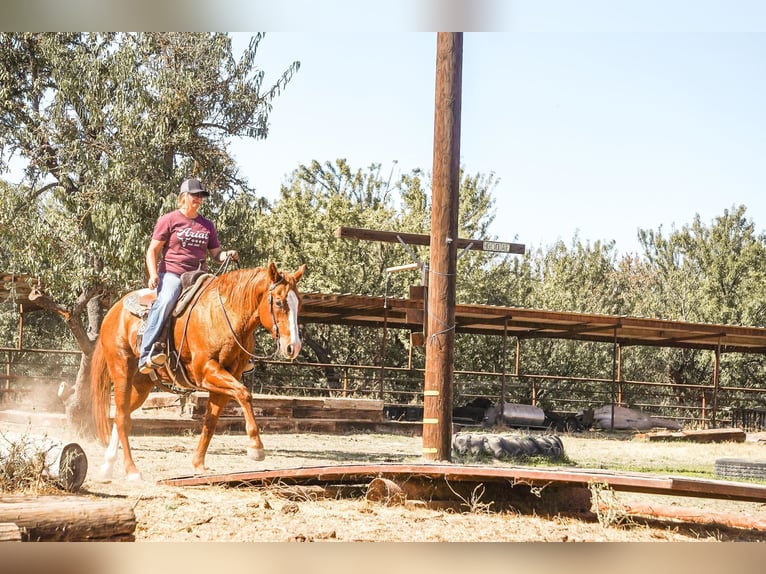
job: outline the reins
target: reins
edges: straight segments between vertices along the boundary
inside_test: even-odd
[[[206,290],[214,280],[210,280],[204,285],[202,287],[199,293],[190,304],[188,312],[186,314],[186,319],[182,336],[178,349],[175,368],[177,369],[180,363],[181,350],[185,340],[188,328],[192,310]],[[231,256],[227,255],[226,257],[215,273],[213,273],[214,278],[219,276],[225,272],[232,260]]]
[[[279,330],[274,311],[273,304],[273,290],[280,284],[284,282],[284,276],[280,275],[278,280],[271,283],[269,287],[268,298],[269,309],[272,321],[272,331],[275,342],[275,351],[269,356],[258,356],[247,350],[240,342],[234,330],[225,308],[219,288],[217,290],[218,300],[228,327],[235,342],[242,351],[252,358],[259,359],[272,359],[278,355],[279,349]]]

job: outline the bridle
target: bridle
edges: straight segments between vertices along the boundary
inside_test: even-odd
[[[267,300],[272,321],[272,334],[275,341],[275,350],[270,356],[262,357],[256,355],[247,350],[240,342],[234,330],[225,308],[221,295],[220,290],[216,288],[218,298],[226,323],[235,342],[241,350],[252,358],[261,359],[272,359],[278,356],[279,352],[279,330],[274,310],[273,290],[279,285],[285,282],[284,276],[280,275],[278,279],[270,284],[267,296]]]
[[[272,321],[272,333],[274,337],[278,343],[279,337],[279,330],[274,311],[273,294],[273,290],[279,285],[285,282],[284,275],[280,275],[278,279],[270,284],[268,293],[267,297],[267,301],[269,305],[269,309]]]

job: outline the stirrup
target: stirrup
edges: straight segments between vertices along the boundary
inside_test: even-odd
[[[153,364],[154,368],[158,368],[165,365],[167,361],[167,354],[163,351],[161,351],[156,354],[150,356],[147,362]]]
[[[144,363],[139,365],[139,372],[143,374],[147,374],[151,373],[155,370],[165,365],[167,361],[167,355],[163,352],[158,352],[157,354],[151,355],[148,357]]]

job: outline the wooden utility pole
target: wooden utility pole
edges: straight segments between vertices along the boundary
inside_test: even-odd
[[[451,460],[452,392],[454,362],[456,283],[459,195],[461,93],[463,38],[462,33],[437,33],[437,48],[434,129],[433,175],[427,329],[423,427],[423,456],[432,460]]]

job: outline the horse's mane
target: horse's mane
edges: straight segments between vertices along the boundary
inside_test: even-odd
[[[263,291],[259,291],[256,287],[260,281],[268,281],[268,267],[256,267],[233,270],[216,277],[215,286],[226,300],[235,303],[240,303],[244,309],[255,309],[259,302],[258,295],[267,291],[270,283],[265,285]],[[295,289],[296,281],[292,274],[279,271],[279,276],[290,288]]]
[[[246,309],[255,309],[259,302],[258,298],[259,290],[255,287],[267,277],[267,269],[262,267],[238,269],[217,276],[214,282],[211,286],[215,286],[226,300],[234,304],[239,304]]]

